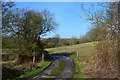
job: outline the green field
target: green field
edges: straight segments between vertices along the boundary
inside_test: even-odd
[[[90,42],[88,43],[84,43],[75,45],[65,46],[53,48],[45,49],[50,53],[65,53],[78,52],[80,56],[88,56],[93,54],[91,53],[93,53],[96,42]]]

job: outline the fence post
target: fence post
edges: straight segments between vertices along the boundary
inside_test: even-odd
[[[44,62],[44,53],[42,53],[42,62]]]
[[[76,53],[77,59],[79,57],[79,53],[77,51]]]

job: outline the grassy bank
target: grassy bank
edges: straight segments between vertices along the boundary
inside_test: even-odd
[[[53,48],[46,49],[48,52],[53,53],[65,53],[78,52],[80,56],[88,56],[93,54],[91,53],[93,53],[96,42],[92,42],[88,43],[84,43],[75,45],[65,46]]]
[[[75,72],[74,78],[86,78],[85,71],[86,66],[83,61],[83,59],[88,58],[88,56],[80,56],[77,58],[76,59],[76,55],[73,55],[69,57],[74,61],[74,63],[76,64],[75,67],[76,74]]]
[[[43,62],[38,69],[31,70],[27,72],[26,72],[22,75],[14,79],[16,79],[23,78],[36,74],[44,69],[48,66],[49,66],[51,62],[49,61],[50,62],[47,61],[45,62]]]

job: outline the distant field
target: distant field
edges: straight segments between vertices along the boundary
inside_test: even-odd
[[[96,42],[88,42],[90,43],[85,43],[74,45],[66,46],[53,48],[45,49],[50,53],[65,53],[78,52],[80,56],[88,56],[92,54],[95,49],[95,46]]]
[[[66,53],[77,52],[81,55],[79,56],[84,56],[92,54],[94,50],[96,42],[90,42],[88,43],[84,43],[75,45],[65,46],[53,48],[45,49],[50,53]],[[16,49],[2,49],[2,54],[12,53],[16,53]]]

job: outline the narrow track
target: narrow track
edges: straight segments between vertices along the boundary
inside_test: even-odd
[[[75,72],[75,65],[73,61],[68,57],[64,56],[62,56],[62,57],[57,59],[53,61],[52,62],[50,65],[41,72],[38,73],[34,75],[32,75],[26,78],[23,79],[26,80],[45,80],[42,78],[53,78],[55,80],[60,79],[64,80],[62,79],[69,78],[73,78],[73,76]],[[60,60],[64,60],[65,61],[65,65],[63,69],[65,69],[60,73],[55,75],[51,75],[51,73],[52,73],[54,69],[58,68],[60,64]]]

